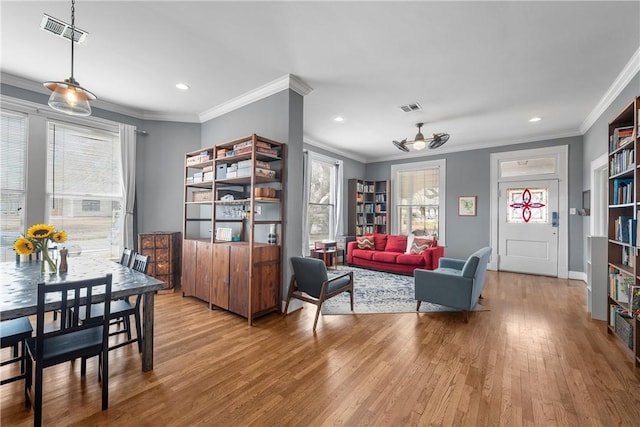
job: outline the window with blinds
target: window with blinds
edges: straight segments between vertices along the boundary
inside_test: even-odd
[[[334,239],[336,223],[335,222],[337,169],[336,161],[330,161],[311,156],[310,161],[311,169],[308,210],[309,242]]]
[[[0,154],[0,260],[5,261],[14,259],[13,243],[24,229],[25,181],[27,141],[26,137],[27,121],[27,115],[2,110],[0,114],[0,131],[1,135]]]
[[[443,192],[443,167],[437,162],[427,162],[416,165],[397,165],[394,176],[396,181],[395,186],[396,229],[402,234],[422,234],[440,236],[443,225],[442,207],[444,203]]]
[[[48,125],[47,188],[48,223],[67,232],[68,242],[64,245],[69,248],[71,253],[79,251],[111,258],[118,257],[121,252],[121,236],[123,228],[123,187],[121,175],[120,144],[119,134],[108,131],[50,121]]]

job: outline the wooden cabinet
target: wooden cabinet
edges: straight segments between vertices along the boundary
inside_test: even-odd
[[[180,232],[153,232],[149,233],[140,233],[138,237],[138,249],[141,254],[149,256],[149,260],[147,274],[163,281],[167,289],[173,289],[180,284],[181,254],[181,245],[182,241]]]
[[[371,181],[355,179],[350,179],[348,185],[348,235],[360,236],[375,233],[390,233],[390,181]]]
[[[184,256],[192,256],[196,262],[184,260],[182,282],[189,280],[189,284],[183,285],[183,295],[196,297],[208,302],[211,308],[215,306],[246,317],[251,325],[254,318],[266,313],[280,310],[282,278],[282,237],[284,184],[286,153],[286,145],[253,134],[243,138],[185,154],[185,181],[183,233],[185,237]]]
[[[608,308],[607,312],[608,332],[620,338],[623,346],[629,349],[636,367],[640,367],[640,310],[634,311],[631,303],[634,292],[638,295],[637,300],[640,300],[640,273],[638,251],[640,243],[637,238],[637,223],[640,218],[640,194],[638,187],[640,175],[636,159],[638,147],[640,96],[624,108],[622,112],[609,123],[609,163],[608,262]]]

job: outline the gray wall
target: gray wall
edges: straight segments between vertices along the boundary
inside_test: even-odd
[[[254,133],[267,138],[287,144],[285,207],[285,215],[283,255],[283,287],[287,285],[291,273],[288,261],[290,257],[302,254],[302,218],[300,210],[303,196],[302,169],[303,101],[302,96],[288,89],[208,121],[202,124],[201,147],[209,147],[219,143],[243,137]],[[284,288],[282,296],[286,295]]]
[[[583,158],[583,190],[590,190],[591,162],[603,154],[608,153],[608,123],[622,111],[635,97],[640,95],[640,73],[637,73],[634,77],[599,118],[595,122],[583,136],[584,153]],[[590,218],[584,216],[582,234],[585,236],[590,234]],[[583,261],[583,271],[586,271],[586,255]],[[586,247],[586,238],[584,244]]]
[[[465,258],[478,248],[490,245],[490,153],[538,148],[559,145],[569,145],[569,207],[580,207],[582,198],[582,136],[504,146],[462,152],[450,153],[439,156],[424,156],[403,160],[366,164],[366,179],[377,180],[390,179],[391,174],[390,169],[392,164],[398,164],[446,158],[446,246],[445,255],[454,258]],[[583,271],[583,249],[582,218],[577,216],[569,216],[569,271]],[[463,195],[478,195],[477,217],[458,217],[457,212],[457,197]]]
[[[136,151],[137,228],[138,232],[167,231],[182,231],[184,178],[184,157],[185,153],[199,149],[201,142],[201,125],[197,123],[186,123],[151,121],[145,121],[139,129],[146,131],[147,135],[137,135]]]

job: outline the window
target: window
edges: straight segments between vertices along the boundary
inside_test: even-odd
[[[307,217],[308,241],[310,247],[315,241],[328,240],[334,240],[338,230],[338,213],[339,209],[338,202],[341,192],[340,168],[343,166],[341,161],[309,152],[309,162],[310,166]]]
[[[507,223],[516,223],[520,224],[527,223],[548,223],[548,188],[509,188],[507,191]],[[530,192],[526,193],[527,189]]]
[[[25,115],[2,110],[0,117],[1,144],[0,151],[0,261],[6,261],[14,258],[13,243],[24,229],[25,181],[27,141],[26,137],[27,119]]]
[[[47,180],[47,221],[58,229],[66,230],[69,239],[66,245],[71,251],[80,250],[85,253],[108,257],[118,257],[121,251],[122,219],[123,215],[122,208],[123,200],[121,175],[120,142],[118,134],[102,130],[56,122],[48,122]]]
[[[439,241],[444,242],[444,213],[445,195],[444,191],[445,175],[445,160],[432,161],[397,165],[392,165],[391,170],[393,189],[392,195],[395,209],[394,232],[401,234],[421,233],[438,236]]]

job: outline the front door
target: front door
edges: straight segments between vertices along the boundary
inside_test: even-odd
[[[527,181],[500,182],[499,187],[498,261],[498,270],[558,277],[558,180]]]

